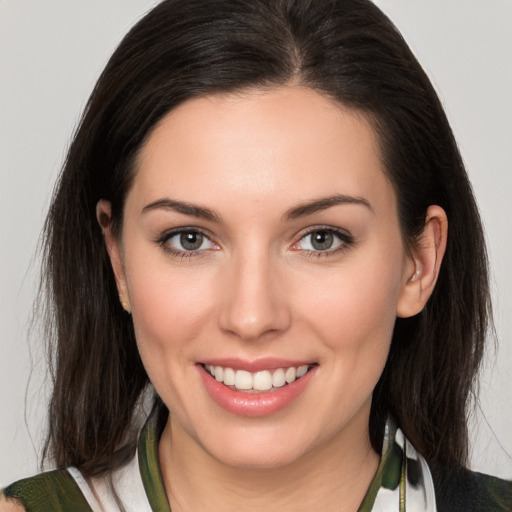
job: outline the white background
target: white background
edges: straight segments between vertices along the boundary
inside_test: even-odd
[[[117,44],[132,24],[157,2],[153,0],[0,0],[0,486],[37,471],[37,451],[41,445],[48,386],[44,384],[45,368],[37,330],[33,334],[29,352],[27,324],[37,280],[36,246],[52,188],[61,165],[69,139],[96,78]],[[472,468],[512,479],[512,173],[512,1],[505,0],[376,0],[377,4],[393,19],[430,75],[442,99],[459,142],[481,209],[489,242],[499,348],[497,354],[489,353],[481,379],[481,410],[472,424]]]

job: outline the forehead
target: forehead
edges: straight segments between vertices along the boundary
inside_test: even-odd
[[[242,202],[266,201],[271,208],[274,202],[300,201],[335,193],[374,196],[374,200],[389,198],[392,189],[385,175],[376,135],[368,119],[362,114],[346,108],[334,101],[308,88],[282,86],[276,89],[250,91],[234,94],[212,95],[187,101],[165,116],[149,136],[138,157],[136,175],[130,195],[139,201],[149,202],[166,195],[208,204],[230,197]]]

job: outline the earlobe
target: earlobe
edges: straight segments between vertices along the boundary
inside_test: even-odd
[[[408,264],[405,269],[404,282],[401,289],[397,305],[397,316],[404,318],[414,316],[424,308],[435,287],[446,248],[447,241],[448,223],[446,214],[440,206],[434,205],[428,208],[424,228],[416,244],[411,250]]]
[[[121,304],[124,310],[131,314],[130,301],[126,281],[122,258],[122,254],[120,244],[112,229],[111,214],[111,203],[102,199],[97,203],[96,210],[96,216],[103,233],[106,247],[108,252],[114,274]]]

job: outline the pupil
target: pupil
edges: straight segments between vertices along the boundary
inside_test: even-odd
[[[333,241],[333,234],[327,231],[318,231],[313,233],[312,238],[312,245],[315,249],[320,250],[326,250],[332,247]]]
[[[202,244],[203,240],[203,235],[199,233],[191,232],[187,232],[185,233],[181,233],[180,238],[180,242],[183,248],[187,250],[195,250],[199,249]]]

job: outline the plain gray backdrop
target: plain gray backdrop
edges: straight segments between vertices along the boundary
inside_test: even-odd
[[[37,284],[36,246],[51,193],[71,135],[94,82],[116,45],[132,24],[157,2],[153,0],[0,0],[0,486],[35,472],[43,433],[48,392],[40,335],[34,330],[29,349],[27,326]],[[508,0],[375,0],[402,32],[430,76],[443,102],[459,143],[483,215],[490,251],[499,350],[488,354],[481,378],[481,408],[472,422],[472,469],[512,478],[512,189],[512,2]]]

